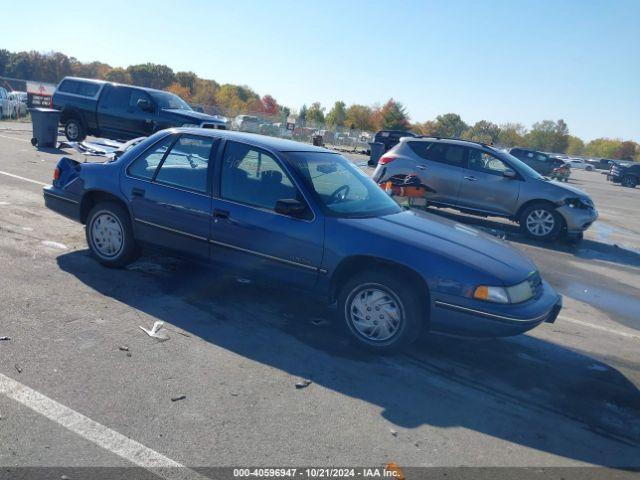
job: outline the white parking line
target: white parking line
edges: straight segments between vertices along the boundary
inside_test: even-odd
[[[3,175],[28,182],[36,184],[43,186],[47,186],[50,184],[45,183],[35,180],[27,178],[17,175],[2,171],[0,171],[0,174]]]
[[[628,338],[632,338],[640,341],[640,335],[637,335],[610,328],[571,318],[563,315],[559,315],[558,319],[572,323],[603,331],[621,336]]]
[[[30,143],[30,140],[27,140],[14,137],[5,135],[0,135],[0,137],[10,139],[17,141],[23,142]]]
[[[156,475],[167,480],[198,479],[204,480],[205,477],[177,462],[63,405],[7,376],[0,374],[0,394],[14,400],[62,426],[85,439],[109,451],[138,466],[149,470]]]

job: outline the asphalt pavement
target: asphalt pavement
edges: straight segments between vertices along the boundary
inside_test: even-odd
[[[54,165],[63,154],[82,160],[73,150],[37,150],[30,145],[29,125],[0,123],[0,130],[0,335],[11,339],[0,341],[0,467],[142,467],[140,478],[152,471],[164,478],[178,478],[174,466],[189,466],[186,478],[196,478],[199,467],[240,466],[380,466],[392,461],[404,467],[562,467],[579,466],[640,467],[640,218],[640,190],[610,185],[599,172],[574,172],[570,183],[592,194],[601,216],[578,246],[563,242],[544,244],[527,241],[510,222],[475,218],[444,210],[435,212],[501,235],[532,258],[544,276],[565,298],[565,307],[555,324],[544,324],[527,334],[511,338],[478,340],[429,335],[401,356],[376,357],[352,350],[334,320],[332,310],[285,292],[261,288],[173,258],[147,255],[125,270],[104,269],[88,256],[82,226],[46,210],[40,188],[51,181]],[[163,320],[169,339],[160,342],[140,330]],[[295,387],[303,378],[312,382],[304,388]],[[364,157],[350,157],[359,164]]]

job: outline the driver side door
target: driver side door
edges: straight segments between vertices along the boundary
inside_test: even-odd
[[[248,278],[279,285],[283,284],[309,290],[314,287],[318,277],[323,254],[324,237],[323,218],[314,212],[299,187],[282,162],[274,153],[242,142],[226,141],[223,153],[216,166],[211,231],[210,236],[212,245],[211,254],[213,262]],[[296,218],[276,213],[275,208],[276,201],[282,199],[296,199],[306,203],[307,209],[305,216]]]

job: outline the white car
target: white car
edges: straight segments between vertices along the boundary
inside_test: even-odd
[[[10,115],[12,118],[16,118],[24,116],[27,114],[27,103],[23,99],[23,97],[19,94],[22,92],[9,92],[8,96],[10,104]]]
[[[9,99],[9,95],[6,89],[0,86],[0,119],[8,117],[12,114],[13,106],[12,102]]]
[[[593,165],[590,164],[580,158],[569,158],[566,162],[570,167],[572,169],[582,169],[588,171],[593,171],[594,169]]]

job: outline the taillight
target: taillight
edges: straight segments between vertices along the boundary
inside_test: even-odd
[[[390,163],[396,159],[396,157],[389,155],[384,155],[379,159],[378,164],[383,165]]]
[[[60,177],[60,171],[59,167],[56,167],[54,170],[53,176],[53,180],[58,180]]]

